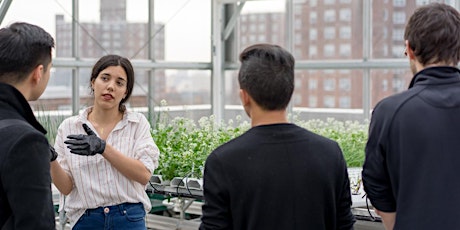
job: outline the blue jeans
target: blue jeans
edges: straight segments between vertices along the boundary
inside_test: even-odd
[[[73,230],[127,230],[125,229],[134,230],[146,230],[145,219],[146,214],[142,204],[140,203],[124,203],[118,205],[103,207],[92,209],[87,209],[85,212],[76,223],[73,228]]]

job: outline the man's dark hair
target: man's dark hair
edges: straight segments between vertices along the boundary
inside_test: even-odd
[[[22,22],[16,22],[7,27],[0,29],[0,82],[11,83],[15,83],[23,81],[31,71],[39,65],[43,65],[45,71],[52,59],[51,53],[54,46],[54,39],[45,30],[38,26]]]
[[[256,44],[246,48],[240,55],[239,59],[241,63],[238,78],[240,88],[246,91],[255,101],[261,107],[266,110],[282,110],[287,107],[291,98],[294,88],[294,67],[295,61],[293,56],[287,51],[278,45],[266,44]]]
[[[444,62],[448,65],[457,65],[460,59],[460,14],[456,9],[449,5],[440,3],[432,3],[416,9],[414,13],[410,18],[405,29],[404,39],[408,40],[410,47],[414,52],[417,59],[423,66],[436,63]]]
[[[124,104],[130,97],[132,93],[134,85],[135,79],[134,71],[133,67],[131,63],[127,58],[117,55],[113,54],[109,54],[104,56],[99,59],[93,67],[90,79],[90,84],[94,81],[103,70],[111,66],[119,66],[123,68],[126,73],[127,77],[127,89],[126,96],[120,101],[119,108],[119,112],[123,112],[127,109]]]

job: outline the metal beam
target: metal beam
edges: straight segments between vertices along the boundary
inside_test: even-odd
[[[72,56],[76,59],[74,60],[79,60],[79,23],[78,25],[79,17],[79,0],[72,0]],[[72,114],[76,116],[79,112],[80,106],[79,87],[80,83],[79,76],[79,70],[78,66],[72,69]]]
[[[224,30],[223,37],[223,41],[227,40],[231,33],[234,29],[238,18],[245,4],[245,1],[243,1],[239,4],[237,5],[236,10],[228,22]]]
[[[4,1],[0,1],[0,24],[2,23],[5,16],[7,12],[12,1],[13,0],[2,0]]]
[[[329,69],[389,69],[394,69],[403,68],[405,69],[409,67],[409,65],[407,61],[403,59],[380,59],[366,60],[366,61],[359,59],[352,59],[348,60],[329,60],[307,61],[296,61],[295,68],[297,70],[309,70],[316,69],[314,70]],[[239,68],[239,64],[231,63],[225,63],[225,70],[235,70]]]
[[[148,57],[151,62],[155,63],[155,32],[156,34],[154,11],[154,4],[155,0],[149,0],[148,5],[149,3],[148,10],[148,26],[149,50]],[[156,76],[155,75],[155,68],[150,68],[149,72],[148,85],[148,93],[147,97],[148,113],[148,118],[153,122],[155,117],[154,118],[155,96],[155,91],[156,86],[155,81]]]
[[[223,60],[224,56],[223,47],[223,36],[222,38],[223,20],[224,8],[222,4],[218,1],[212,1],[211,5],[212,9],[212,48],[211,52],[212,58],[212,65],[211,88],[211,93],[212,113],[215,117],[216,122],[220,122],[223,120],[224,112],[224,81]]]
[[[371,57],[371,52],[372,30],[372,1],[363,1],[363,28],[362,26],[363,32],[363,58],[364,62],[368,61]],[[371,84],[370,83],[370,69],[363,69],[362,93],[363,117],[364,120],[369,120],[370,116],[371,107],[370,96],[371,98],[370,88]]]
[[[131,60],[133,67],[147,69],[184,69],[209,70],[212,68],[212,64],[208,62],[172,62],[156,61],[135,59]],[[72,68],[76,67],[81,68],[90,68],[93,66],[97,59],[91,58],[84,59],[68,58],[54,58],[53,61],[53,67],[59,68]]]

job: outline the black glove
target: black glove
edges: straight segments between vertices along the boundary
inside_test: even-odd
[[[50,162],[51,162],[57,159],[58,155],[53,146],[49,145],[50,153],[51,151],[50,156],[51,156],[50,158]]]
[[[76,154],[81,155],[92,156],[97,154],[101,154],[105,151],[106,142],[98,137],[86,124],[82,124],[83,128],[88,135],[78,134],[80,135],[70,135],[66,137],[69,139],[64,142],[70,150],[70,152]]]

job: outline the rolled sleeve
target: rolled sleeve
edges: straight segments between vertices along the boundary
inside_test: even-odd
[[[159,149],[155,143],[150,132],[151,128],[147,120],[144,118],[140,120],[140,136],[136,144],[135,158],[141,161],[152,174],[158,166],[159,154],[160,154]]]

